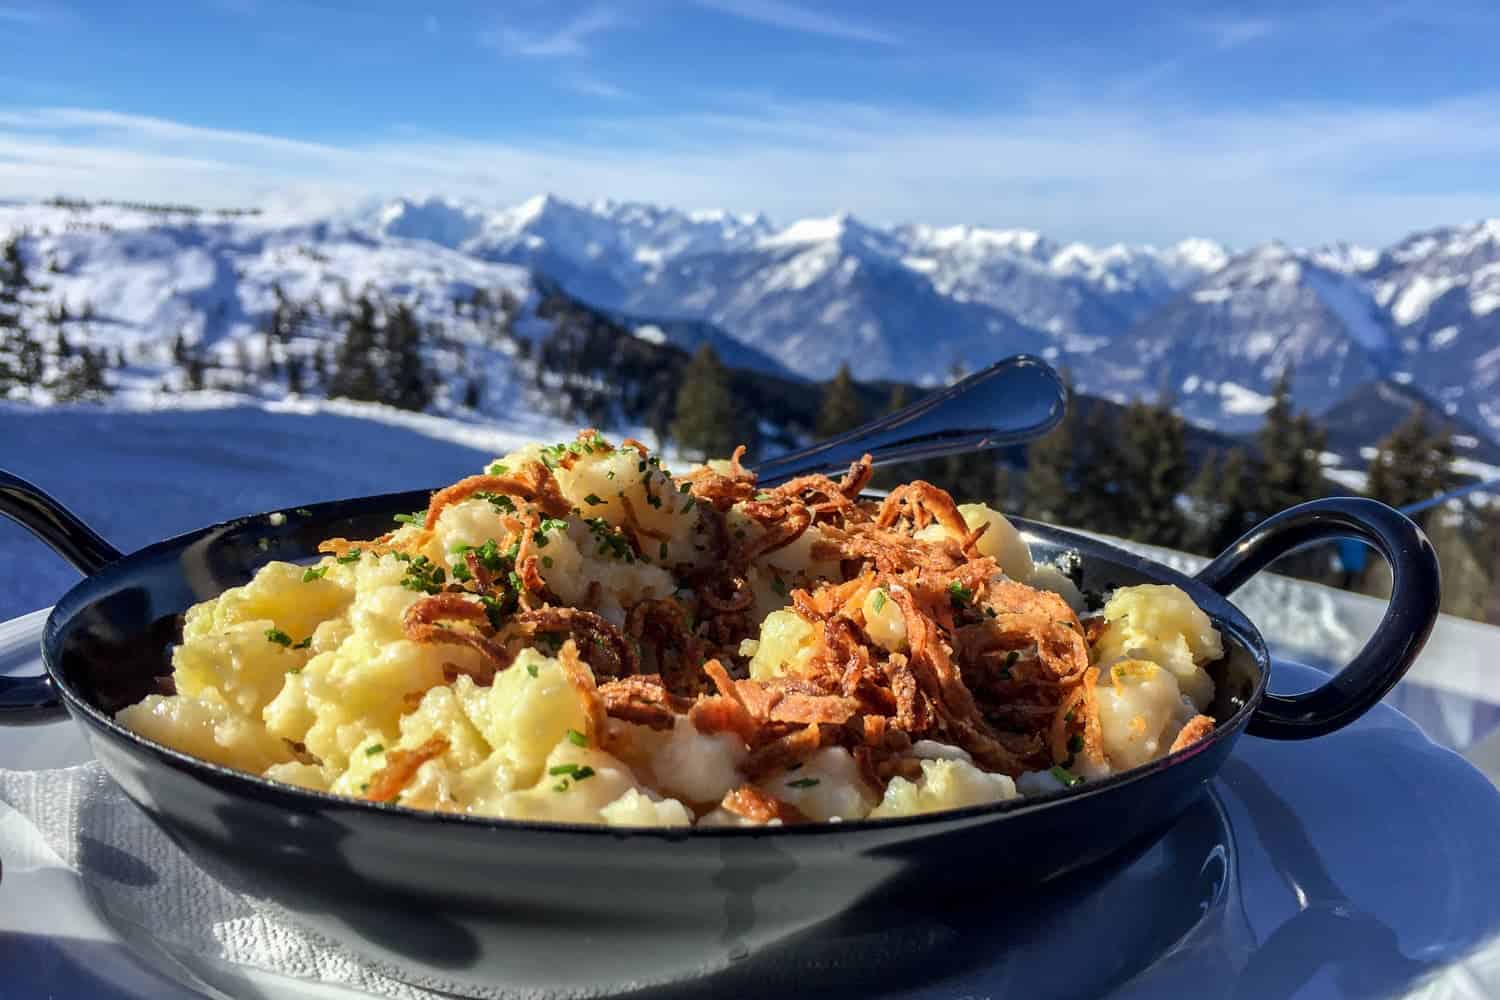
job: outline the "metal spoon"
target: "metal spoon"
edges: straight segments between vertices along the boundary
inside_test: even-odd
[[[1042,360],[1028,355],[1017,355],[998,362],[904,408],[811,447],[769,459],[755,467],[761,485],[772,486],[806,474],[840,472],[867,452],[876,466],[926,459],[1023,443],[1041,436],[1062,421],[1068,395],[1058,374]]]

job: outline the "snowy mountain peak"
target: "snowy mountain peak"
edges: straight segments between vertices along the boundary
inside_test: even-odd
[[[484,213],[441,197],[430,197],[422,200],[399,198],[386,204],[379,212],[376,223],[377,231],[398,238],[427,240],[449,248],[458,248],[479,234],[485,226]]]
[[[1192,271],[1199,275],[1212,273],[1221,270],[1229,261],[1229,253],[1223,245],[1215,241],[1202,238],[1187,238],[1176,243],[1163,254],[1163,258],[1173,267],[1183,271]]]
[[[900,240],[889,232],[869,226],[848,213],[841,213],[833,216],[800,220],[777,232],[761,238],[758,245],[767,249],[806,247],[830,248],[851,258],[850,267],[857,267],[858,261],[873,258],[900,259],[907,248]]]

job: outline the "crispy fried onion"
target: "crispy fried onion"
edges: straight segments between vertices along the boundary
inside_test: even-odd
[[[694,703],[693,699],[673,695],[656,675],[636,675],[610,680],[598,686],[598,693],[610,717],[660,730],[673,729],[677,716],[688,714]]]
[[[885,499],[876,518],[876,523],[883,528],[890,528],[903,520],[908,520],[914,530],[919,530],[936,520],[955,539],[965,539],[970,531],[951,496],[926,480],[916,480],[896,488]]]
[[[449,748],[448,739],[436,734],[414,749],[393,749],[386,754],[384,767],[373,775],[364,796],[370,801],[383,802],[394,800],[408,784],[422,765],[443,755]]]
[[[489,628],[488,616],[483,605],[459,593],[442,593],[421,598],[407,608],[402,617],[403,630],[408,639],[416,643],[464,645],[479,653],[482,661],[479,668],[458,668],[469,674],[482,686],[491,683],[496,673],[507,668],[513,659],[509,649],[485,635],[485,630]],[[459,623],[471,628],[456,627],[447,623]]]
[[[626,633],[639,646],[642,662],[638,671],[660,674],[668,688],[675,694],[692,695],[702,691],[707,681],[702,645],[693,632],[686,611],[675,601],[667,599],[647,599],[638,603],[630,610],[626,624]]]
[[[598,614],[574,608],[545,607],[538,609],[518,612],[507,625],[504,635],[508,642],[517,637],[530,639],[539,634],[565,633],[578,642],[577,651],[589,664],[595,677],[602,675],[610,678],[627,677],[639,673],[639,660],[632,645],[615,626]]]
[[[403,550],[401,546],[393,545],[388,542],[389,534],[371,541],[352,541],[341,537],[329,538],[319,543],[318,552],[332,554],[342,559],[348,557],[351,552],[370,553],[378,556]]]
[[[787,824],[805,822],[808,818],[795,807],[772,796],[753,785],[744,785],[727,793],[721,803],[721,808],[754,823],[764,824],[777,819]]]
[[[540,462],[530,462],[522,470],[523,474],[502,476],[484,475],[469,476],[433,494],[428,507],[424,527],[429,530],[434,528],[443,510],[470,498],[476,493],[493,493],[519,498],[534,505],[546,516],[559,518],[568,516],[572,506],[563,495],[550,469]]]
[[[558,660],[565,677],[579,698],[585,717],[585,738],[590,746],[603,747],[607,732],[607,714],[604,702],[597,689],[594,675],[590,669],[580,658],[575,640],[570,636],[564,643],[558,654]]]
[[[1214,731],[1215,722],[1211,717],[1199,714],[1195,716],[1186,723],[1174,740],[1170,748],[1172,754],[1189,747],[1210,735]]]

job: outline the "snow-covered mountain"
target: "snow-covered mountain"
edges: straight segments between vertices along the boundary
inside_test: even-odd
[[[1199,239],[1161,251],[1148,247],[1058,245],[1034,232],[966,226],[940,227],[913,225],[881,230],[849,215],[804,219],[777,230],[762,216],[707,212],[691,213],[636,203],[575,204],[543,195],[495,213],[439,199],[393,201],[372,222],[379,233],[433,241],[486,259],[521,264],[551,276],[572,294],[605,308],[709,321],[806,376],[825,377],[846,360],[859,376],[940,381],[957,365],[975,367],[1005,350],[1029,350],[1055,357],[1092,352],[1178,288],[1223,265],[1224,249]]]
[[[1383,378],[1399,358],[1398,347],[1366,290],[1352,277],[1315,264],[1310,257],[1275,243],[1232,258],[1225,266],[1149,314],[1099,352],[1096,362],[1079,373],[1079,387],[1123,399],[1145,391],[1167,391],[1187,418],[1231,431],[1252,429],[1269,406],[1271,389],[1283,371],[1291,368],[1294,395],[1302,405],[1317,412],[1327,409],[1362,384]]]
[[[427,240],[398,238],[340,221],[282,225],[259,220],[93,206],[24,205],[0,207],[0,241],[20,234],[32,281],[42,287],[31,296],[27,327],[50,348],[59,330],[75,348],[101,348],[127,362],[117,381],[126,393],[146,394],[181,380],[178,340],[195,357],[226,372],[208,377],[208,387],[243,388],[242,368],[268,369],[267,350],[278,364],[297,356],[311,375],[311,359],[331,357],[342,334],[333,319],[366,291],[385,303],[404,303],[424,326],[441,332],[427,344],[428,361],[437,376],[436,410],[453,412],[470,381],[484,384],[479,411],[493,416],[536,407],[528,395],[538,388],[518,375],[517,355],[527,353],[522,342],[543,340],[554,326],[537,311],[556,284],[527,268],[495,262]],[[672,344],[689,352],[706,340],[739,367],[785,376],[776,362],[708,325],[615,316],[618,324],[646,345]],[[273,347],[264,334],[270,314],[284,300],[306,313],[291,340]],[[473,309],[476,296],[507,315]],[[274,381],[252,386],[259,393],[281,391]]]
[[[738,216],[720,212],[691,213],[639,203],[598,202],[580,206],[549,195],[540,195],[511,208],[491,212],[439,198],[420,200],[398,199],[385,205],[375,220],[375,231],[388,236],[426,240],[491,261],[517,264],[546,273],[574,295],[600,306],[623,307],[634,286],[665,261],[692,254],[721,252],[747,247],[774,230],[762,216]]]
[[[1402,374],[1453,411],[1494,430],[1500,430],[1500,218],[1415,234],[1383,251],[1361,271],[1377,303],[1386,309],[1405,355]]]
[[[707,340],[732,365],[773,375],[823,378],[847,362],[859,378],[933,383],[1013,351],[1033,351],[1069,368],[1081,387],[1122,399],[1169,389],[1196,423],[1232,432],[1254,427],[1280,370],[1291,365],[1299,405],[1321,413],[1363,385],[1385,380],[1412,386],[1487,433],[1500,432],[1500,220],[1431,230],[1381,250],[1340,244],[1303,251],[1273,243],[1234,254],[1210,240],[1188,240],[1166,248],[1060,242],[1032,230],[910,224],[886,229],[844,214],[776,226],[763,216],[691,211],[628,202],[577,203],[541,196],[501,210],[442,198],[397,199],[363,215],[289,226],[267,220],[14,205],[0,208],[0,228],[47,230],[28,250],[60,270],[54,283],[71,305],[87,297],[127,343],[183,329],[209,347],[257,326],[280,287],[287,296],[335,301],[367,284],[412,302],[423,317],[447,316],[476,289],[510,288],[525,308],[536,299],[536,276],[621,322],[646,343],[671,343],[688,350]],[[546,330],[521,318],[521,333]]]

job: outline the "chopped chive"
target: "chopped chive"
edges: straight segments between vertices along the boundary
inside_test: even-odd
[[[362,550],[359,548],[351,548],[344,554],[337,557],[336,561],[340,564],[348,564],[358,562],[362,555]]]
[[[500,462],[493,462],[487,468],[487,473],[492,476],[503,476],[507,475],[509,471],[507,466]]]
[[[302,582],[307,583],[323,578],[330,568],[326,565],[316,567],[311,567],[305,570],[302,578]]]
[[[580,747],[587,747],[587,738],[583,733],[575,729],[569,728],[566,732],[567,739],[574,745]]]
[[[754,494],[754,499],[757,501],[767,501],[772,498],[772,494],[768,492],[762,491]]]
[[[1064,718],[1065,722],[1072,723],[1075,718],[1075,710],[1071,709],[1065,713]]]
[[[820,779],[803,777],[786,783],[788,787],[803,789],[815,786],[820,783]]]
[[[787,588],[785,582],[778,576],[772,576],[771,588],[780,596],[786,596],[787,592]]]
[[[301,666],[296,666],[289,669],[288,672],[290,674],[300,674],[303,669]]]
[[[526,667],[528,674],[533,678],[538,677],[538,669],[537,665],[533,663],[529,663]]]
[[[659,559],[665,561],[668,557],[668,543],[665,541],[661,541],[659,548]]]
[[[1064,786],[1071,787],[1084,781],[1082,777],[1075,775],[1065,767],[1059,765],[1051,768],[1049,773],[1063,783]]]
[[[408,524],[419,524],[424,522],[427,514],[426,509],[409,514],[403,513],[394,515],[394,519],[397,523]]]
[[[265,630],[264,634],[267,641],[286,647],[290,647],[293,641],[287,633],[277,628],[271,628]]]
[[[573,775],[580,769],[578,764],[573,763],[567,763],[549,768],[548,773],[553,776],[564,775]]]
[[[681,507],[681,512],[685,514],[692,510],[696,503],[696,498],[692,496],[688,496]]]
[[[550,556],[543,556],[541,561],[544,568],[552,568],[554,564],[554,559]]]
[[[1074,734],[1068,739],[1067,747],[1070,753],[1075,755],[1083,750],[1084,746],[1084,738],[1079,734]]]
[[[579,767],[573,772],[572,777],[575,782],[584,780],[591,777],[596,773],[593,768],[585,765]]]
[[[968,603],[972,598],[972,590],[959,581],[956,580],[951,582],[948,588],[948,592],[952,603],[955,607],[961,607]]]
[[[568,780],[565,777],[552,787],[553,792],[563,792],[567,790],[569,786]]]
[[[359,790],[362,792],[366,792],[369,787],[369,783],[365,782],[360,785]]]
[[[884,589],[876,589],[873,601],[873,609],[877,614],[881,612],[886,603],[886,595]]]
[[[385,749],[382,744],[377,743],[366,748],[365,752],[367,756],[373,756],[380,753],[383,753]]]
[[[605,503],[597,494],[591,493],[584,498],[585,503],[592,506],[601,505]]]
[[[314,637],[310,635],[301,640],[293,644],[290,648],[295,649],[303,649],[310,648]]]

